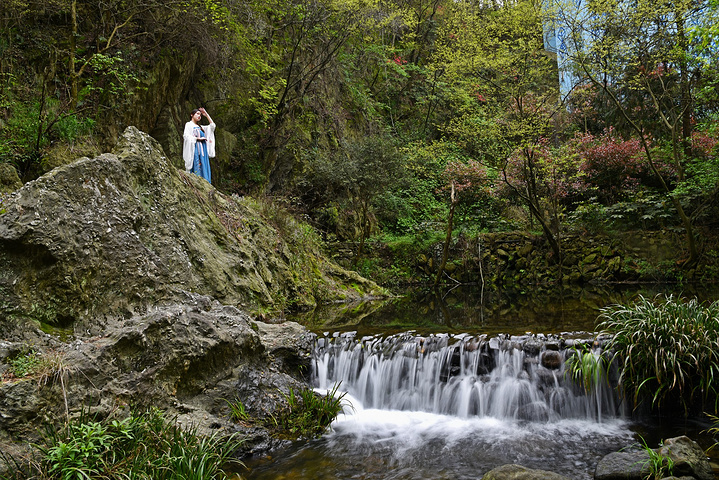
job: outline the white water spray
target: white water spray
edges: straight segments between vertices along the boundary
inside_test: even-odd
[[[314,378],[316,386],[327,389],[340,382],[340,389],[347,392],[366,408],[386,410],[419,411],[469,418],[491,417],[496,419],[541,422],[556,422],[566,419],[577,419],[597,422],[620,415],[619,403],[613,390],[607,382],[597,382],[588,394],[566,376],[565,360],[573,351],[559,348],[559,342],[540,342],[534,336],[489,338],[485,336],[451,335],[421,336],[409,333],[386,337],[372,336],[357,339],[354,334],[319,338],[316,345]]]

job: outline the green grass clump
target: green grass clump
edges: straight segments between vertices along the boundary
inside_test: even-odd
[[[11,478],[39,478],[69,480],[103,479],[204,480],[230,478],[222,468],[232,461],[231,456],[240,446],[243,441],[236,436],[223,436],[216,434],[201,437],[195,429],[183,430],[176,422],[168,420],[160,410],[152,409],[143,413],[135,413],[123,420],[96,421],[84,416],[67,424],[58,430],[48,429],[42,443],[37,446],[40,452],[40,458],[29,465],[25,476],[20,476],[16,470]]]
[[[620,372],[620,385],[624,393],[632,397],[636,406],[645,398],[651,398],[652,407],[661,408],[663,404],[680,405],[687,414],[700,408],[715,412],[719,406],[719,301],[706,306],[695,300],[676,300],[670,296],[652,300],[641,297],[631,306],[613,305],[601,310],[599,328],[613,335],[605,349],[615,352]]]
[[[566,373],[576,384],[581,386],[585,393],[591,393],[601,382],[608,382],[607,374],[608,366],[608,361],[601,353],[592,351],[591,347],[583,345],[575,348],[572,356],[568,359]]]
[[[321,436],[337,416],[342,411],[344,394],[337,395],[339,383],[325,395],[320,395],[309,389],[303,389],[296,393],[291,389],[285,395],[288,405],[274,419],[275,424],[278,429],[296,437],[313,438]]]
[[[230,418],[235,421],[242,422],[247,422],[250,418],[245,406],[238,398],[233,401],[225,400],[228,405],[230,409]]]
[[[643,465],[643,473],[647,472],[643,479],[648,480],[660,480],[669,477],[673,478],[675,463],[671,457],[663,455],[658,451],[649,447],[644,439],[640,437],[641,441],[640,447],[649,457]]]

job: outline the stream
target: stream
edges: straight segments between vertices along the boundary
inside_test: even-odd
[[[670,294],[659,287],[589,291],[587,290],[571,295],[549,293],[533,296],[515,292],[477,295],[476,289],[457,289],[439,297],[413,295],[381,305],[336,312],[314,312],[317,317],[300,319],[316,331],[313,379],[316,390],[323,393],[337,385],[343,394],[344,412],[333,423],[331,432],[316,441],[300,442],[285,450],[246,462],[245,479],[375,479],[380,480],[477,479],[493,468],[510,463],[555,472],[574,479],[592,479],[595,466],[602,456],[643,440],[652,448],[665,438],[686,434],[707,448],[712,440],[702,432],[709,425],[701,419],[660,420],[633,412],[603,380],[588,393],[566,374],[569,359],[579,344],[593,345],[598,309],[611,303],[630,302],[638,295]],[[686,294],[709,300],[719,298],[719,292],[708,291]]]

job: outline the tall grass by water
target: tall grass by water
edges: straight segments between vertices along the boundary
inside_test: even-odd
[[[658,297],[651,299],[641,296],[634,304],[629,306],[615,305],[601,309],[599,329],[612,335],[609,343],[605,345],[605,350],[613,351],[620,371],[620,389],[637,405],[648,399],[655,409],[679,406],[688,414],[703,411],[716,413],[719,406],[719,301],[706,305],[695,299],[676,299],[672,296]]]
[[[123,420],[96,421],[84,415],[58,429],[49,428],[41,443],[37,447],[40,455],[25,465],[15,464],[8,474],[0,477],[4,480],[15,480],[36,478],[70,480],[104,479],[111,480],[210,480],[229,478],[223,468],[234,462],[231,457],[243,442],[237,435],[224,436],[220,434],[205,436],[198,434],[196,429],[184,429],[157,409],[152,409],[142,413],[135,413]]]

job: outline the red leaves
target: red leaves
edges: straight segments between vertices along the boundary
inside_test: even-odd
[[[458,194],[467,191],[477,194],[491,194],[491,181],[488,174],[487,168],[479,162],[471,159],[465,161],[455,160],[451,160],[446,166],[442,174],[444,184],[439,191],[450,191],[453,185],[455,190]]]
[[[713,137],[706,132],[693,131],[691,140],[692,148],[692,153],[699,158],[708,158],[714,154],[719,155],[719,149],[717,149],[717,145],[719,145],[719,138]]]
[[[400,66],[407,64],[407,60],[403,59],[401,56],[397,55],[395,55],[392,59],[388,59],[387,62],[388,63],[394,62],[395,63]]]

